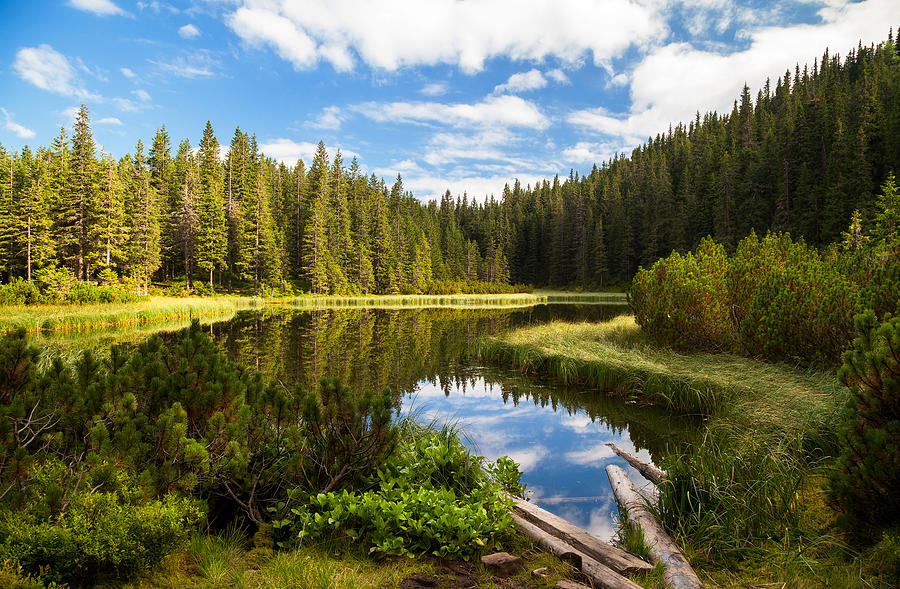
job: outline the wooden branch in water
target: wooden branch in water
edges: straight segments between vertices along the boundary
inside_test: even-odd
[[[703,586],[684,555],[672,539],[664,530],[658,519],[651,513],[642,497],[638,494],[626,473],[620,466],[608,465],[606,471],[616,498],[621,507],[626,511],[630,525],[635,529],[639,527],[643,534],[644,542],[649,547],[650,562],[662,564],[664,571],[664,576],[667,586],[673,589],[701,589]]]
[[[543,550],[558,557],[570,563],[581,571],[595,586],[604,587],[608,589],[640,589],[640,586],[608,567],[588,556],[579,552],[558,538],[532,524],[513,512],[511,517],[521,530],[535,542]]]
[[[615,547],[592,536],[580,528],[561,518],[519,498],[513,498],[515,502],[515,514],[539,528],[561,540],[579,552],[597,561],[621,575],[652,570],[653,566],[638,557]]]
[[[640,460],[633,455],[621,449],[613,442],[605,444],[613,450],[613,452],[622,458],[641,473],[641,475],[656,485],[658,485],[666,479],[666,472],[660,469],[654,465]]]

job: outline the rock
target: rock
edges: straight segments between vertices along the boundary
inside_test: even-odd
[[[564,579],[557,582],[554,589],[590,589],[585,585],[568,579]]]
[[[532,577],[540,579],[548,578],[549,574],[549,569],[546,567],[543,567],[535,569],[531,572]]]
[[[419,589],[437,587],[438,581],[436,579],[426,575],[417,573],[409,576],[402,580],[399,585],[399,589]]]
[[[500,552],[482,557],[481,561],[484,566],[491,570],[493,574],[502,577],[506,577],[515,573],[524,566],[523,560],[519,557],[511,555],[505,552]]]

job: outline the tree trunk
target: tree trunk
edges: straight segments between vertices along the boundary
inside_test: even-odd
[[[623,469],[615,465],[607,465],[606,471],[616,498],[621,507],[626,511],[631,528],[642,530],[644,540],[649,549],[650,562],[663,565],[665,584],[672,589],[702,589],[702,584],[678,546],[664,530],[660,522],[648,509],[645,501],[637,492]]]
[[[621,575],[652,570],[652,566],[641,559],[617,548],[592,536],[582,529],[559,517],[521,499],[515,498],[515,514],[530,522],[534,525],[558,538],[578,551],[598,561]]]
[[[666,473],[652,464],[641,461],[636,457],[624,451],[615,444],[610,442],[606,444],[619,456],[639,471],[642,476],[657,486],[666,479]]]

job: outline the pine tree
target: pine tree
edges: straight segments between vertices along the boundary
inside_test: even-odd
[[[51,190],[45,152],[41,151],[31,160],[28,172],[27,186],[19,203],[18,215],[20,242],[25,244],[26,272],[25,276],[28,281],[32,281],[33,271],[50,265],[55,255],[55,243],[53,236],[50,212]]]
[[[96,213],[95,205],[94,174],[95,159],[94,154],[94,144],[87,107],[83,103],[76,116],[73,130],[71,154],[65,182],[65,195],[63,214],[61,221],[62,237],[60,248],[66,261],[78,279],[90,280],[90,268],[87,260],[91,252],[90,236]]]
[[[210,288],[213,288],[213,272],[224,265],[227,252],[227,231],[223,198],[222,173],[218,153],[219,144],[215,137],[211,123],[207,121],[198,153],[198,174],[196,188],[197,197],[196,204],[197,225],[196,238],[196,263],[198,267],[208,272]]]
[[[142,142],[138,140],[133,163],[129,171],[130,175],[127,207],[131,228],[127,248],[128,268],[134,281],[138,294],[147,294],[151,276],[160,265],[160,227],[158,209],[157,194],[150,184]]]
[[[95,245],[92,261],[110,272],[114,266],[120,266],[124,257],[123,247],[128,234],[125,211],[125,192],[120,180],[118,167],[110,154],[104,154],[97,170],[95,183],[98,208],[97,222],[92,229],[91,240]]]

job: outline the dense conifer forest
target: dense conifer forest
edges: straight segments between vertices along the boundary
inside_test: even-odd
[[[827,51],[812,64],[797,66],[753,95],[747,85],[729,114],[709,113],[671,127],[635,150],[594,167],[588,175],[549,179],[535,186],[508,185],[499,199],[445,196],[423,204],[404,189],[400,176],[391,184],[362,172],[355,158],[347,166],[338,151],[330,158],[321,142],[313,161],[285,165],[262,155],[254,137],[238,128],[220,158],[220,144],[209,121],[196,148],[186,138],[176,146],[163,125],[145,148],[139,139],[134,151],[118,160],[96,150],[86,106],[80,109],[71,132],[63,128],[50,146],[16,153],[0,148],[0,271],[4,282],[19,277],[30,280],[43,269],[68,268],[77,279],[107,282],[124,279],[143,293],[151,282],[184,279],[189,286],[203,281],[226,290],[238,283],[281,290],[289,284],[312,293],[371,293],[426,292],[474,282],[593,287],[627,283],[637,270],[674,251],[687,251],[709,234],[730,249],[749,232],[785,231],[815,247],[836,242],[856,209],[870,217],[878,188],[891,170],[900,169],[900,60],[892,34],[885,43],[853,49],[843,58]]]

